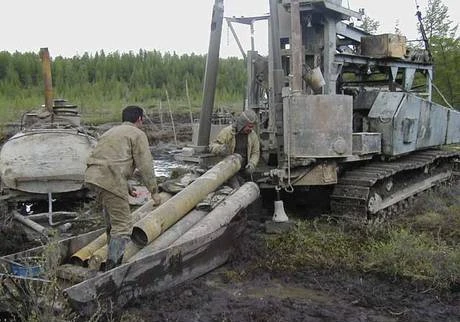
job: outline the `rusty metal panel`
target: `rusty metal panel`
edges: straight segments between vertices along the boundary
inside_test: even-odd
[[[284,124],[284,150],[285,154],[295,158],[326,157],[344,157],[352,154],[352,97],[345,95],[310,95],[299,94],[290,96],[284,98],[283,118]]]
[[[377,35],[365,36],[361,37],[361,54],[365,56],[380,58],[388,57],[401,58],[406,54],[406,37],[401,35],[393,34],[383,34]]]
[[[452,109],[451,108],[448,112],[448,123],[447,127],[446,144],[460,143],[460,112]]]
[[[360,155],[375,153],[381,153],[381,133],[360,132],[362,133],[353,133],[353,154]]]
[[[418,126],[417,149],[420,149],[428,147],[437,146],[444,144],[446,136],[448,115],[448,110],[444,107],[435,103],[431,103],[425,100],[421,100],[420,109],[420,118]]]
[[[302,176],[300,180],[296,180],[294,184],[296,186],[304,186],[321,185],[325,185],[336,184],[338,179],[337,176],[337,166],[336,162],[329,162],[327,163],[323,163],[316,165],[313,169],[307,170],[308,172]]]

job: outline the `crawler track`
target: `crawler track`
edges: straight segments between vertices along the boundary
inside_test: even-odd
[[[456,151],[434,150],[425,150],[402,157],[394,161],[373,161],[361,167],[344,172],[340,177],[331,196],[331,209],[334,214],[364,220],[394,215],[400,213],[409,206],[416,195],[452,178],[454,170],[454,161],[460,157],[460,152]]]

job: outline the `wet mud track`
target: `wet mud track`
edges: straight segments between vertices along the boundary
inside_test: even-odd
[[[236,248],[237,252],[231,262],[209,274],[164,292],[135,300],[124,311],[124,317],[139,321],[285,321],[415,321],[460,321],[460,293],[452,293],[448,299],[440,299],[438,295],[403,281],[377,277],[370,274],[357,274],[353,272],[304,269],[291,273],[272,274],[252,268],[258,256],[265,252],[258,223],[251,222]]]

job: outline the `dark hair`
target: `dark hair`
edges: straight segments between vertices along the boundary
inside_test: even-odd
[[[138,119],[139,117],[143,117],[143,110],[141,107],[137,106],[128,106],[124,108],[122,112],[122,121],[124,122],[129,121],[127,122],[135,123]]]

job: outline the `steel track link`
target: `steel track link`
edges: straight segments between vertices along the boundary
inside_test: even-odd
[[[349,217],[360,220],[366,220],[395,215],[410,207],[416,195],[451,178],[453,174],[452,167],[454,160],[460,158],[460,152],[456,151],[436,150],[437,149],[417,152],[393,161],[372,161],[360,167],[347,171],[340,176],[331,196],[331,209],[333,214],[345,217]]]

